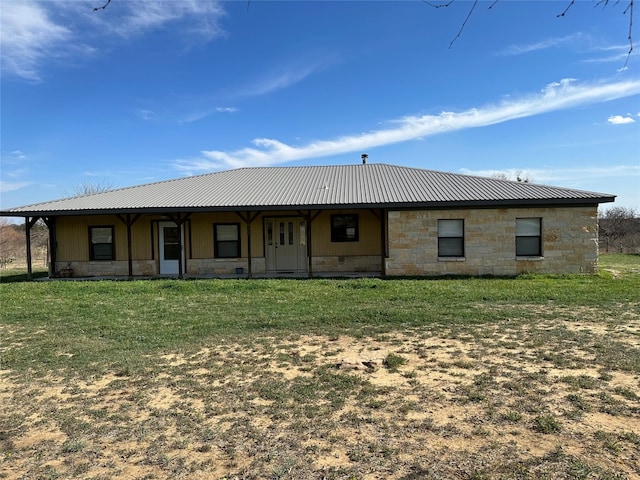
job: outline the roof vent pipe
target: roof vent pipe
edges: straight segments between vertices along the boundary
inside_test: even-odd
[[[361,155],[362,163],[363,165],[367,163],[368,155],[369,154],[363,154]]]

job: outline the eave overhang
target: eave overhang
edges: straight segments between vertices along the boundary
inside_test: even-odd
[[[518,199],[482,200],[458,201],[401,202],[391,203],[354,203],[332,204],[288,205],[247,205],[225,206],[197,206],[137,207],[112,209],[54,210],[33,210],[20,208],[0,211],[0,216],[9,217],[44,217],[129,214],[166,215],[177,213],[245,212],[250,211],[259,211],[263,212],[278,211],[333,210],[356,209],[417,210],[459,209],[472,208],[515,208],[538,207],[569,207],[596,206],[601,203],[615,202],[616,195],[591,198],[564,198]]]

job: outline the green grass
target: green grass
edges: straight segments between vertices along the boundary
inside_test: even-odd
[[[391,280],[369,279],[347,280],[159,280],[70,282],[64,281],[3,283],[0,287],[2,302],[2,324],[12,332],[5,341],[28,342],[29,348],[12,349],[0,356],[0,369],[48,371],[55,368],[78,374],[110,364],[134,365],[144,363],[142,355],[160,350],[172,350],[210,339],[266,334],[276,335],[305,334],[351,335],[357,337],[415,327],[446,328],[455,331],[471,324],[502,322],[517,318],[519,322],[550,318],[574,317],[577,308],[593,319],[610,322],[630,309],[639,309],[640,274],[613,279],[607,273],[594,276],[524,276],[513,279],[478,278],[426,280]],[[616,355],[614,343],[593,346],[602,357]],[[616,262],[622,257],[627,265],[640,265],[640,256],[612,256]],[[624,348],[616,353],[624,363],[632,362]],[[576,333],[556,332],[580,341]],[[570,361],[564,355],[556,361]],[[102,359],[96,366],[95,357]]]
[[[640,413],[638,398],[640,371],[640,256],[602,256],[600,275],[524,275],[513,279],[491,278],[312,280],[185,280],[2,282],[0,292],[0,470],[12,478],[196,478],[362,478],[373,473],[384,478],[633,478],[639,474],[633,454],[640,442],[633,426]],[[344,357],[376,359],[381,367],[355,372],[336,368]],[[317,464],[320,457],[335,463]],[[597,425],[587,423],[598,414]]]

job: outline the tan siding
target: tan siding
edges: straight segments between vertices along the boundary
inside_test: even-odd
[[[376,216],[369,210],[357,210],[326,211],[322,212],[312,223],[312,254],[315,256],[331,256],[380,255],[381,251],[381,243],[380,222]],[[347,242],[331,243],[331,215],[336,214],[359,214],[359,242]]]
[[[150,260],[152,256],[151,233],[150,220],[146,218],[140,218],[132,227],[132,253],[133,259],[140,260]],[[124,231],[125,244],[122,253],[122,257],[117,251],[116,254],[120,259],[127,259],[126,244],[126,226],[121,223],[121,227]]]
[[[191,234],[192,258],[197,259],[202,259],[213,258],[214,254],[214,224],[219,223],[236,223],[240,224],[240,230],[241,252],[242,257],[247,257],[248,253],[247,240],[248,242],[246,223],[236,214],[232,212],[228,213],[224,212],[223,213],[199,214],[192,215],[190,219],[191,223]],[[259,257],[264,256],[263,241],[263,218],[262,215],[253,221],[251,225],[252,229],[251,233],[252,237],[252,257]]]
[[[113,215],[96,215],[89,216],[58,217],[56,224],[56,231],[58,247],[57,258],[58,262],[81,261],[89,261],[89,227],[96,226],[114,226],[115,260],[128,260],[127,243],[127,233],[125,224]],[[151,244],[149,220],[141,217],[132,227],[132,255],[135,260],[146,260],[151,258]]]

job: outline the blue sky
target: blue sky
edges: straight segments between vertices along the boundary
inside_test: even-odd
[[[577,1],[562,18],[557,18],[570,1],[479,1],[460,36],[449,48],[473,3],[460,0],[443,9],[418,1],[313,1],[114,0],[103,10],[93,11],[103,0],[0,0],[2,59],[0,208],[6,208],[59,198],[85,182],[121,187],[237,167],[279,165],[359,164],[361,152],[369,154],[369,161],[480,175],[523,173],[536,182],[619,195],[615,205],[640,209],[640,27],[633,26],[634,53],[628,58],[629,12],[625,13],[626,1],[610,2],[606,8],[591,0]]]

